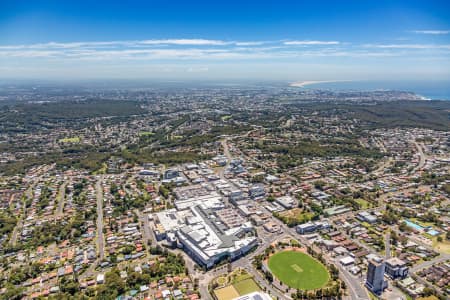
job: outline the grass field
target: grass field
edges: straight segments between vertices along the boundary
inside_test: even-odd
[[[233,284],[233,286],[240,295],[244,295],[252,292],[259,291],[260,291],[260,288],[252,278],[247,278],[249,279],[242,280]]]
[[[360,205],[360,209],[367,209],[371,207],[372,206],[371,203],[366,200],[365,200],[361,198],[354,200]]]
[[[140,132],[139,135],[142,136],[151,136],[156,135],[152,132],[144,131],[145,132]]]
[[[231,285],[221,288],[214,290],[214,292],[218,300],[230,300],[239,297],[240,295],[235,288]]]
[[[305,212],[300,208],[292,208],[294,209],[287,210],[280,213],[281,216],[292,219],[297,220],[302,220],[309,221],[314,215],[314,213],[309,212]]]
[[[437,241],[437,237],[432,237],[433,245],[434,250],[435,250],[441,253],[450,254],[450,241],[445,240],[445,235],[441,235],[443,238],[443,242],[439,242]]]
[[[64,138],[59,140],[59,142],[64,143],[78,143],[80,142],[80,138],[78,137],[72,137],[70,138]]]
[[[243,269],[238,268],[231,273],[226,276],[220,276],[215,279],[215,283],[219,284],[221,287],[215,288],[214,293],[218,300],[230,300],[237,297],[245,295],[249,293],[261,290],[257,283],[254,281],[253,276]]]
[[[311,290],[325,286],[330,278],[327,269],[319,262],[305,253],[293,251],[284,251],[275,254],[269,258],[268,266],[274,275],[276,277],[282,282],[290,287],[305,290]]]

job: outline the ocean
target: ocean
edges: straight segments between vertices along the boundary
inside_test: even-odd
[[[351,81],[319,82],[306,85],[302,88],[309,89],[317,89],[340,90],[359,90],[363,91],[380,90],[396,90],[413,92],[428,99],[437,100],[450,100],[450,80],[415,80],[413,81]]]

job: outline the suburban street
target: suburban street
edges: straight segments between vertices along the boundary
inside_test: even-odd
[[[144,240],[147,244],[149,240],[150,241],[152,245],[156,245],[157,241],[153,231],[151,230],[148,218],[148,215],[138,210],[136,210],[136,212],[143,226],[143,234]]]
[[[444,262],[448,260],[450,260],[450,254],[442,254],[429,261],[425,261],[412,267],[410,270],[410,273],[414,273],[418,271],[431,266],[438,263]]]
[[[41,175],[34,179],[29,186],[25,192],[25,197],[21,204],[22,206],[22,212],[19,217],[19,219],[16,226],[15,226],[10,238],[9,243],[11,245],[16,245],[18,238],[23,226],[23,219],[25,215],[26,217],[27,212],[27,208],[25,202],[26,199],[32,199],[34,194],[33,195],[33,190],[36,184],[41,180],[43,175],[47,170],[51,168],[51,166],[49,167],[44,167],[41,173],[40,172]]]

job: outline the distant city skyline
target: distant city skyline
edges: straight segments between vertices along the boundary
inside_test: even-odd
[[[93,4],[86,1],[34,1],[12,1],[0,4],[0,79],[94,79],[99,78],[152,79],[257,79],[298,81],[305,80],[419,80],[444,80],[450,78],[450,5],[445,1],[405,1],[330,1],[246,2],[229,1],[220,4],[200,1],[193,3],[177,1],[166,2],[162,1],[97,1]]]

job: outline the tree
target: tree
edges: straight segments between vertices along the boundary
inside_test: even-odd
[[[23,293],[23,288],[21,287],[17,287],[11,284],[7,284],[5,288],[6,288],[5,292],[2,294],[0,294],[0,300],[15,300],[22,299]]]
[[[435,294],[435,293],[434,289],[427,287],[426,286],[423,290],[423,296],[427,297]]]
[[[118,293],[115,289],[111,289],[107,287],[104,285],[100,285],[97,289],[96,299],[100,299],[111,300],[116,299],[119,294]]]
[[[69,280],[64,277],[61,280],[60,285],[61,291],[65,293],[67,293],[73,296],[74,295],[79,291],[79,288],[80,286],[78,282],[73,280]]]
[[[270,272],[265,272],[265,276],[269,283],[272,283],[274,279],[272,273]]]
[[[115,294],[119,295],[124,293],[126,289],[125,288],[125,283],[121,277],[120,277],[118,269],[115,268],[105,274],[105,286],[106,286],[108,290],[117,292]]]
[[[322,181],[323,180],[319,180],[314,182],[314,186],[316,189],[323,190],[324,186],[325,188],[326,182]]]

